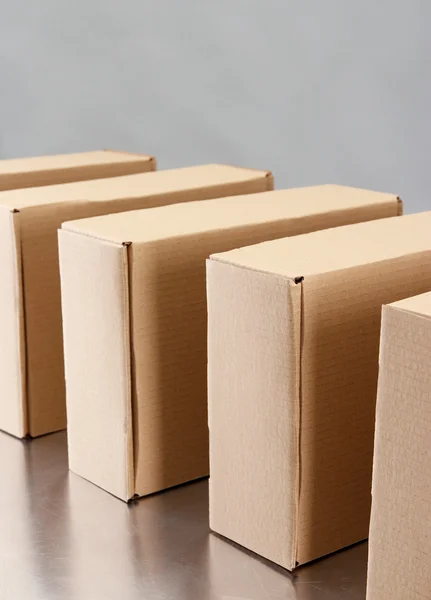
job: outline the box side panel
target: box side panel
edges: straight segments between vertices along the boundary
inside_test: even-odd
[[[381,305],[431,289],[431,252],[304,279],[304,297],[301,428],[301,473],[299,527],[298,563],[304,563],[352,544],[368,537],[371,496],[371,482]]]
[[[66,379],[69,456],[69,465],[71,470],[120,498],[127,501],[133,494],[133,480],[130,361],[129,308],[127,248],[60,230],[59,237]]]
[[[134,414],[136,494],[147,495],[207,475],[209,471],[206,389],[206,330],[205,259],[208,253],[208,235],[201,238],[165,240],[151,244],[134,244],[130,247],[131,267],[130,280],[132,316],[132,371],[134,375]]]
[[[431,598],[431,355],[431,320],[390,307],[383,307],[380,359],[373,475],[373,495],[370,532],[367,600],[414,600]]]
[[[0,208],[0,364],[0,429],[19,437],[24,437],[27,433],[27,423],[25,401],[25,370],[24,331],[21,266],[20,229],[19,224],[20,214],[12,212],[4,208]]]
[[[296,525],[298,482],[299,358],[300,336],[301,287],[291,281],[261,273],[244,270],[211,260],[208,264],[208,381],[210,448],[210,526],[212,530],[288,569],[295,567]]]
[[[70,208],[66,205],[59,205],[55,207],[41,207],[21,210],[21,230],[23,277],[25,293],[24,308],[26,331],[27,398],[29,434],[33,437],[66,428],[66,415],[64,375],[60,285],[58,251],[57,230],[66,215],[70,214]]]
[[[223,251],[239,245],[261,241],[282,235],[290,229],[288,220],[165,239],[145,244],[132,243],[130,250],[132,268],[131,273],[132,337],[135,391],[134,396],[136,494],[144,495],[208,475],[209,466],[207,399],[207,314],[205,272],[205,260],[213,251]]]
[[[155,170],[155,160],[151,157],[144,156],[140,158],[136,155],[136,160],[119,162],[117,161],[110,163],[103,162],[90,165],[73,166],[61,168],[26,171],[20,173],[0,174],[0,191],[12,190],[22,188],[36,187],[66,183],[104,178],[147,172]]]

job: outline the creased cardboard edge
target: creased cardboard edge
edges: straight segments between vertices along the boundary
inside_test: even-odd
[[[28,437],[28,404],[26,391],[27,389],[27,367],[26,344],[25,321],[24,284],[20,219],[20,211],[17,209],[9,209],[5,207],[0,208],[9,212],[11,221],[11,228],[13,232],[14,242],[14,255],[16,270],[15,288],[16,294],[19,300],[19,307],[17,317],[17,330],[19,338],[19,355],[17,358],[20,363],[20,379],[21,401],[20,405],[21,413],[21,428],[20,437]]]
[[[261,175],[261,176],[264,175],[266,182],[266,191],[273,191],[274,189],[274,177],[272,172],[268,170],[267,171],[255,168],[247,167],[234,166],[234,168],[240,169],[246,171],[255,172]],[[229,165],[227,166],[231,166],[233,165]]]
[[[301,416],[302,410],[302,369],[303,347],[303,313],[304,301],[303,276],[293,278],[294,285],[290,287],[291,292],[292,306],[295,318],[294,323],[295,328],[294,337],[296,348],[296,392],[295,396],[296,402],[294,407],[295,411],[296,462],[296,501],[291,562],[291,570],[298,566],[298,545],[299,534],[298,530],[299,520],[299,513],[301,494],[301,468],[302,464],[301,457],[301,426],[302,420]]]
[[[139,170],[126,173],[111,174],[107,174],[100,176],[88,178],[54,182],[54,185],[73,183],[96,180],[97,179],[106,179],[112,177],[125,176],[153,172],[157,170],[157,161],[155,156],[124,151],[119,151],[105,148],[102,152],[109,152],[117,154],[122,154],[136,157],[136,161],[130,161],[129,165],[140,165],[144,162],[151,167],[147,170]],[[36,172],[40,176],[63,171],[73,171],[77,169],[85,170],[86,169],[91,169],[97,166],[102,166],[102,162],[97,164],[94,163],[89,165],[72,166],[60,168],[47,168]],[[34,187],[46,187],[53,183],[35,183],[34,181],[31,185],[21,186],[12,185],[4,188],[0,188],[0,192],[6,192],[14,190],[26,189],[30,189]],[[28,170],[13,174],[7,173],[0,175],[0,180],[7,179],[13,176],[14,178],[30,172]],[[109,167],[108,163],[106,166]]]
[[[136,156],[137,158],[138,159],[147,158],[149,163],[151,164],[151,168],[150,171],[156,171],[157,169],[157,161],[155,156],[154,155],[150,155],[132,152],[127,151],[123,150],[117,150],[109,148],[104,148],[103,151],[105,152],[109,152],[118,154],[122,154],[130,156]],[[141,162],[140,159],[139,162]]]
[[[386,322],[391,312],[398,309],[387,304],[383,304],[381,309],[379,350],[378,359],[378,374],[376,392],[375,427],[374,432],[373,457],[373,465],[371,483],[371,501],[368,544],[366,595],[366,599],[369,600],[370,567],[374,560],[374,547],[373,540],[374,522],[377,517],[375,507],[375,490],[377,473],[375,467],[375,463],[376,457],[379,451],[380,437],[380,412],[379,408],[380,402],[379,400],[382,388],[382,367],[387,344],[387,329]]]
[[[427,321],[431,320],[431,316],[414,310],[410,308],[403,308],[399,306],[394,306],[390,304],[386,304],[388,305],[383,305],[383,307],[390,307],[391,309],[392,310],[408,314],[419,318],[425,320],[423,321]]]
[[[125,408],[127,437],[125,463],[127,467],[126,501],[131,501],[135,496],[135,480],[134,457],[134,438],[133,415],[133,391],[132,376],[133,378],[132,365],[133,361],[131,311],[131,292],[130,287],[131,279],[130,275],[131,265],[130,254],[131,242],[123,242],[123,311],[124,319],[123,323],[124,339],[124,348],[125,366],[124,364],[126,387],[125,394],[126,404]]]
[[[20,211],[14,209],[14,213],[18,222],[16,230],[17,239],[16,242],[16,263],[19,270],[18,277],[18,286],[20,302],[19,316],[20,346],[21,374],[22,416],[24,436],[30,437],[29,424],[29,412],[28,381],[28,370],[27,372],[28,359],[27,355],[28,349],[26,327],[25,294],[25,287],[21,237],[20,220]]]

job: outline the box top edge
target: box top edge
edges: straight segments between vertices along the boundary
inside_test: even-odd
[[[329,193],[324,185],[315,187],[269,191],[174,204],[83,219],[65,223],[64,228],[84,231],[93,235],[119,242],[125,240],[142,243],[158,241],[165,239],[189,236],[201,233],[216,233],[220,230],[286,221],[299,222],[304,219],[323,217],[330,214],[340,214],[358,209],[371,210],[380,205],[385,206],[394,204],[398,201],[395,196],[382,195],[377,197],[361,190],[359,195]],[[321,193],[324,186],[325,192]]]
[[[385,305],[389,309],[401,310],[409,313],[428,318],[431,318],[431,290],[425,293],[410,297]]]
[[[194,189],[260,180],[267,177],[267,171],[262,171],[212,164],[157,171],[150,171],[132,174],[29,188],[0,191],[0,205],[4,205],[22,209],[68,202],[105,202],[131,198],[137,198]]]
[[[431,251],[431,238],[429,234],[431,226],[431,211],[403,216],[396,216],[317,231],[288,238],[283,238],[237,249],[220,254],[211,255],[211,259],[222,257],[223,262],[292,277],[318,275],[398,258],[407,254],[413,254]]]

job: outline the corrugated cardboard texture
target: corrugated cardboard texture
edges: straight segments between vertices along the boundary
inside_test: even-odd
[[[368,534],[380,315],[381,305],[431,288],[431,212],[344,227],[266,243],[213,256],[209,263],[217,262],[216,278],[209,267],[209,379],[211,483],[211,526],[213,530],[273,560],[278,548],[285,543],[287,556],[292,555],[292,540],[298,540],[294,552],[297,564],[304,563],[366,538]],[[247,418],[266,425],[268,408],[274,396],[290,398],[292,373],[275,363],[276,377],[270,374],[256,382],[259,363],[266,364],[269,356],[280,356],[279,338],[268,333],[259,344],[252,324],[260,322],[263,303],[252,294],[244,294],[240,276],[244,270],[249,278],[272,277],[273,292],[268,291],[266,305],[271,310],[272,294],[277,295],[280,279],[296,282],[302,290],[301,328],[301,360],[296,375],[300,380],[297,402],[300,406],[300,427],[296,454],[285,472],[269,469],[281,460],[275,452],[268,458],[269,441],[256,445],[257,436],[251,424],[249,437],[232,439],[238,429],[247,431]],[[286,505],[269,493],[279,477],[292,481],[300,466],[298,514],[287,513]],[[243,541],[253,538],[248,529],[259,529],[256,517],[264,500],[268,514],[285,514],[285,528],[275,527],[258,543],[258,535],[253,540],[253,547]],[[255,489],[248,504],[231,501],[237,493],[231,473],[237,471],[242,486]],[[224,289],[224,298],[236,297],[235,311],[221,310],[222,300],[215,291],[223,278],[230,278],[231,290]],[[252,407],[258,413],[251,416],[240,410],[250,400],[250,390],[243,383],[250,380],[263,391],[259,403],[253,398]],[[242,349],[249,344],[254,347],[253,360],[242,360],[237,354],[236,336],[240,336]],[[267,471],[260,478],[255,471],[256,458],[262,452]],[[284,423],[284,442],[290,448],[292,429]],[[249,314],[249,327],[239,330],[243,313]],[[265,431],[266,440],[281,434],[275,429]],[[291,561],[278,559],[278,563],[290,570],[294,565]],[[287,330],[284,334],[287,355],[291,353]],[[223,362],[211,360],[223,353]],[[231,370],[230,362],[242,362]],[[230,274],[235,267],[238,272],[236,278]],[[227,454],[235,464],[226,464]],[[224,504],[217,499],[224,494]],[[272,541],[268,550],[267,539]]]
[[[23,308],[26,342],[26,395],[22,389],[23,381],[16,378],[15,373],[21,369],[22,363],[7,371],[7,386],[16,390],[3,403],[14,403],[16,397],[24,396],[26,428],[20,421],[12,429],[5,423],[0,412],[0,428],[18,436],[23,433],[35,436],[65,428],[66,422],[60,289],[57,240],[57,230],[64,221],[151,206],[229,194],[243,194],[261,191],[273,187],[272,177],[266,172],[215,165],[203,166],[100,180],[21,190],[0,193],[0,204],[11,211],[18,210],[19,237],[21,246],[21,263],[15,263],[20,269],[14,277],[22,282],[24,293]],[[6,347],[14,342],[1,338]],[[11,214],[3,210],[0,216]]]
[[[367,594],[367,600],[423,600],[431,598],[431,395],[431,292],[383,307],[374,458]]]
[[[350,196],[348,189],[336,188],[332,197],[327,195],[327,187],[304,190],[289,190],[173,206],[88,219],[63,224],[63,229],[81,235],[120,244],[128,241],[131,315],[133,426],[135,469],[134,495],[149,494],[208,474],[208,436],[206,390],[206,319],[205,258],[212,252],[306,230],[364,219],[378,218],[388,214],[397,214],[399,207],[395,196],[364,194]],[[83,445],[78,423],[76,432],[69,424],[70,455],[75,465],[93,455],[90,445]],[[82,392],[73,394],[68,385],[66,402],[87,419],[94,422],[93,399]],[[65,364],[72,362],[78,374],[80,361],[80,343],[70,344],[65,340]],[[101,368],[99,364],[90,375],[85,364],[81,378],[97,378]],[[74,318],[65,308],[64,320],[72,330],[80,326],[69,321]],[[79,304],[81,295],[86,293],[84,287],[75,292],[73,301]],[[61,264],[62,277],[65,282],[68,277],[68,267]],[[86,341],[85,326],[81,343],[97,347],[93,341]],[[95,352],[90,364],[100,360]],[[104,486],[107,490],[116,494],[114,487]],[[124,464],[124,472],[130,471],[130,465]],[[113,344],[109,351],[118,352]],[[111,436],[105,429],[106,440]],[[324,201],[319,202],[321,191]],[[104,385],[111,385],[107,378]]]
[[[42,186],[118,176],[146,172],[155,170],[156,164],[154,157],[113,151],[94,151],[84,153],[2,160],[0,162],[0,191]]]

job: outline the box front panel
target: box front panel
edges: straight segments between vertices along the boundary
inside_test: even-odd
[[[205,239],[189,241],[179,239],[150,244],[131,244],[131,289],[134,396],[136,479],[136,490],[139,495],[146,495],[191,480],[208,475],[208,442],[206,400],[206,322],[204,269]]]
[[[381,305],[431,289],[431,269],[430,252],[339,272],[306,278],[304,282],[303,344],[302,353],[301,459],[301,482],[298,541],[298,563],[304,563],[369,537],[368,532],[371,497],[371,482]]]
[[[297,504],[299,464],[298,460],[300,315],[301,287],[288,280],[209,260],[208,265],[208,382],[210,445],[210,526],[212,530],[291,570],[295,565]]]
[[[61,266],[62,296],[67,404],[69,463],[71,470],[122,499],[127,501],[133,494],[133,472],[131,400],[128,271],[127,248],[60,230],[59,237]]]
[[[383,307],[374,461],[373,476],[373,496],[370,532],[367,592],[367,600],[413,600],[431,597],[431,358],[431,319],[390,307]]]

